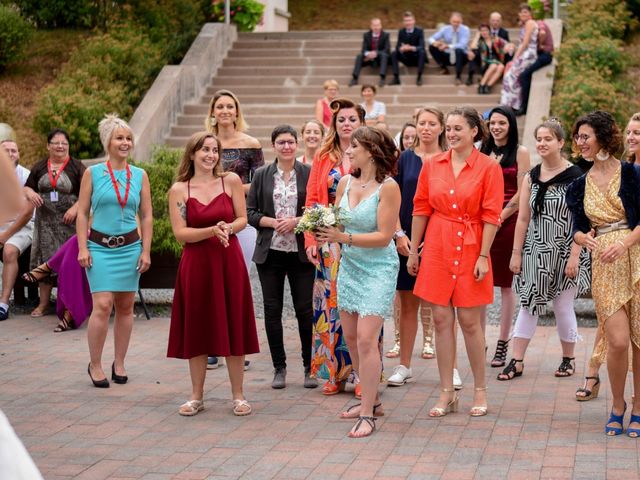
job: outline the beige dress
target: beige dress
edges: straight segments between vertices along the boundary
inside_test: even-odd
[[[603,263],[599,257],[607,247],[626,237],[630,233],[630,229],[621,229],[596,236],[598,246],[592,253],[592,295],[594,300],[598,322],[603,338],[593,350],[592,363],[604,363],[606,356],[606,340],[604,328],[606,320],[618,310],[624,308],[629,319],[631,340],[636,347],[640,348],[640,245],[635,245],[628,249],[626,253],[613,263]],[[586,178],[584,205],[585,212],[593,227],[626,220],[625,212],[618,193],[620,188],[621,170],[619,166],[617,171],[609,183],[606,193],[601,192],[588,174]]]

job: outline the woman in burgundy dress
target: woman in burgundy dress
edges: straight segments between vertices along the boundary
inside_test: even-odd
[[[512,288],[513,274],[509,268],[517,217],[519,193],[521,184],[525,174],[530,170],[530,156],[526,147],[518,144],[518,128],[515,113],[510,107],[499,106],[492,109],[489,116],[489,138],[481,148],[481,152],[495,159],[501,164],[504,182],[504,202],[501,218],[502,223],[493,242],[490,253],[493,270],[494,285],[501,288],[501,312],[499,336],[494,357],[491,362],[491,367],[500,367],[505,366],[508,347],[510,331],[514,316],[516,304],[516,298]]]
[[[212,133],[202,132],[193,135],[188,141],[177,175],[177,181],[169,190],[169,211],[174,235],[184,246],[177,277],[173,303],[167,357],[189,359],[192,388],[191,399],[180,407],[179,414],[192,417],[204,409],[203,396],[208,354],[226,357],[233,399],[233,413],[238,416],[251,414],[251,407],[243,395],[244,355],[259,352],[250,282],[237,235],[247,224],[246,204],[242,182],[238,175],[223,170],[220,160],[221,144]]]

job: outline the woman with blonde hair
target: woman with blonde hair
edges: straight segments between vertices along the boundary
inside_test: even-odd
[[[128,379],[125,371],[124,362],[133,326],[134,295],[138,289],[139,275],[149,269],[152,234],[152,212],[150,186],[146,171],[126,163],[134,148],[134,137],[130,126],[116,115],[107,115],[99,124],[100,138],[107,154],[106,162],[95,165],[85,171],[80,188],[76,229],[79,250],[78,261],[86,270],[93,301],[93,309],[89,319],[87,333],[91,360],[88,367],[88,373],[95,387],[106,388],[110,385],[100,363],[112,309],[115,305],[114,338],[114,359],[111,370],[111,378],[115,383],[124,384]],[[90,210],[92,214],[91,230],[88,235]],[[137,216],[141,222],[138,229]]]
[[[315,118],[327,128],[330,128],[332,121],[332,117],[333,113],[330,104],[337,98],[339,91],[339,85],[337,81],[332,79],[330,79],[323,82],[324,96],[317,100],[315,108]]]
[[[296,158],[296,160],[304,164],[311,166],[322,143],[325,135],[325,128],[321,121],[313,119],[305,122],[300,131],[301,138],[304,145],[304,154]]]
[[[242,181],[237,174],[223,171],[220,159],[221,143],[213,134],[206,132],[193,134],[187,144],[179,167],[176,181],[169,191],[169,212],[174,235],[184,246],[177,277],[173,303],[167,357],[188,359],[192,384],[191,398],[179,408],[179,415],[193,416],[204,409],[203,397],[208,354],[226,357],[233,398],[233,412],[237,417],[251,414],[251,407],[243,395],[243,371],[245,355],[259,352],[252,298],[251,287],[247,270],[242,268],[243,260],[237,233],[243,230],[247,223],[246,203]]]

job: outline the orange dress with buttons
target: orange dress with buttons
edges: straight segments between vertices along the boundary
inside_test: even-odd
[[[474,269],[480,253],[484,223],[499,225],[504,195],[503,176],[499,163],[474,148],[458,176],[454,177],[450,150],[425,161],[419,177],[414,203],[413,216],[427,216],[428,220],[419,270],[414,290],[415,295],[436,305],[459,307],[473,307],[493,303],[493,280],[491,263],[489,258],[489,271],[481,281],[475,281]]]

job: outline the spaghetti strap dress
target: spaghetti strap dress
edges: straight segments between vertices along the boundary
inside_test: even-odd
[[[187,359],[203,355],[214,356],[240,356],[259,352],[259,345],[254,314],[251,287],[237,235],[230,235],[228,247],[224,247],[215,236],[201,241],[185,244],[178,269],[172,309],[167,357]],[[206,205],[190,196],[190,185],[188,181],[187,218],[187,226],[195,228],[212,227],[222,220],[230,224],[235,218],[232,200],[224,189],[224,178],[221,178],[223,191]]]
[[[496,235],[490,251],[490,256],[493,269],[494,286],[505,288],[511,288],[513,280],[513,273],[509,270],[509,265],[513,247],[515,228],[517,221],[517,209],[513,214],[508,217],[502,224]],[[501,166],[503,175],[504,185],[504,195],[503,210],[517,192],[518,188],[517,181],[518,168],[516,163],[510,166]]]

